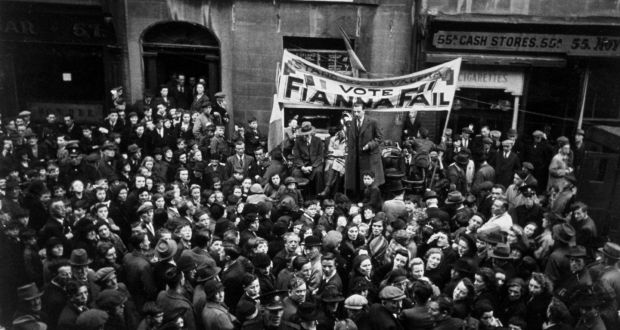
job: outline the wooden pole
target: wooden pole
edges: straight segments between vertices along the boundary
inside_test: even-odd
[[[580,107],[580,112],[577,124],[577,129],[581,129],[582,127],[585,109],[587,95],[587,91],[589,83],[590,75],[590,71],[589,66],[587,66],[585,71],[583,79],[582,88],[580,98],[581,98]]]

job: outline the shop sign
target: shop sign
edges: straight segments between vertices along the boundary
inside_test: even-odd
[[[72,115],[76,121],[85,122],[92,122],[101,120],[103,117],[103,106],[100,104],[68,103],[48,102],[38,102],[28,102],[27,107],[32,113],[32,118],[35,120],[43,120],[48,114],[53,113],[58,117],[66,115]]]
[[[492,51],[533,52],[556,53],[562,53],[575,56],[620,56],[620,37],[612,36],[598,36],[551,34],[508,33],[484,32],[444,31],[439,31],[433,35],[433,46],[439,49],[473,50]]]
[[[498,89],[500,89],[515,96],[520,96],[523,94],[524,76],[524,72],[515,71],[493,70],[472,70],[462,69],[459,75],[457,86],[461,88]]]
[[[108,42],[113,33],[104,23],[103,16],[86,9],[80,11],[73,9],[65,12],[58,9],[50,10],[45,10],[46,6],[33,4],[24,8],[10,3],[0,13],[0,40],[5,41],[28,42],[45,42],[74,44],[97,45]]]

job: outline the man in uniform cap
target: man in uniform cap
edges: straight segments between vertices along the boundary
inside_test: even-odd
[[[287,292],[284,290],[279,291],[272,291],[260,296],[260,303],[263,308],[262,315],[264,329],[274,330],[275,329],[279,329],[282,322],[283,309],[283,305],[282,301]]]

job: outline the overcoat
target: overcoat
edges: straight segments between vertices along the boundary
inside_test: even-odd
[[[382,185],[385,181],[383,171],[383,166],[381,156],[380,146],[383,137],[378,125],[377,121],[367,116],[364,116],[361,126],[358,126],[357,119],[353,119],[348,125],[347,134],[348,148],[348,152],[345,165],[347,169],[345,179],[345,188],[357,191],[361,191],[362,173],[365,171],[373,171],[375,175],[375,179],[374,183],[378,186]],[[365,145],[368,145],[368,150],[363,150]]]

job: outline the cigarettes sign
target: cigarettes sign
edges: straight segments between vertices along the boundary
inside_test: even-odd
[[[610,36],[592,36],[576,35],[542,34],[503,33],[481,32],[438,31],[433,38],[433,45],[439,49],[480,50],[503,51],[561,53],[576,56],[620,56],[620,37]]]

